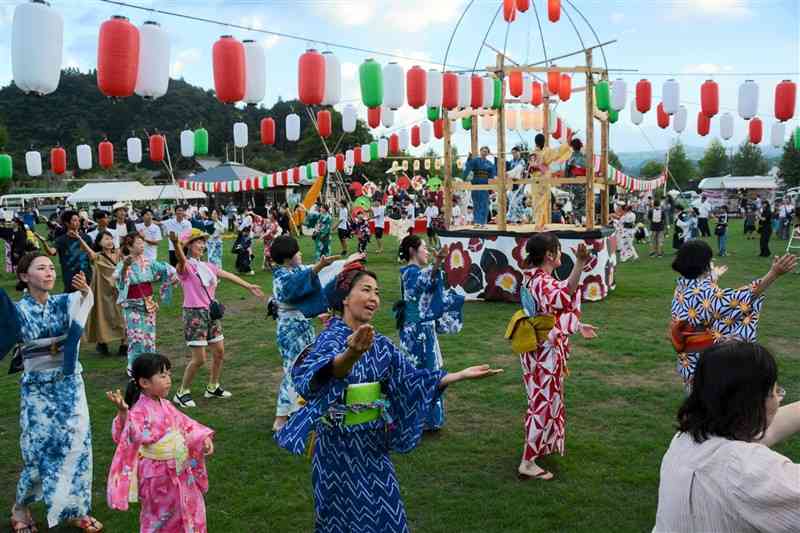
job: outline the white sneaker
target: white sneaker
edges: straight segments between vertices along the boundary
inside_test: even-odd
[[[206,388],[204,395],[205,398],[228,398],[232,396],[232,393],[223,389],[219,384],[213,391]]]
[[[181,395],[180,396],[177,392],[173,398],[173,402],[179,406],[183,408],[193,408],[197,406],[193,399],[190,392],[187,392]]]

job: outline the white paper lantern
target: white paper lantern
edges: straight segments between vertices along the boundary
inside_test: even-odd
[[[776,122],[772,124],[771,133],[771,143],[773,147],[778,148],[782,147],[784,145],[785,137],[785,123],[781,122]]]
[[[405,74],[402,66],[395,62],[390,62],[383,67],[384,95],[383,106],[394,110],[402,107],[405,101]]]
[[[361,153],[361,157],[362,163],[369,163],[371,160],[371,154],[370,145],[368,144],[364,144],[360,146]]]
[[[518,121],[519,114],[518,110],[511,108],[507,108],[505,111],[506,115],[505,117],[506,125],[506,129],[511,130],[519,130]]]
[[[532,90],[532,80],[528,74],[523,74],[523,91],[520,97],[520,102],[527,104],[531,104],[532,102],[533,91]]]
[[[352,149],[348,149],[345,153],[345,162],[346,166],[350,167],[354,166],[355,162],[354,150]]]
[[[357,120],[357,111],[355,107],[350,104],[346,104],[342,111],[342,127],[343,131],[347,133],[351,133],[356,130]]]
[[[388,138],[383,137],[378,140],[378,150],[379,158],[386,158],[388,154]]]
[[[260,44],[253,40],[244,40],[243,44],[245,52],[245,66],[246,80],[244,101],[248,104],[256,105],[265,98],[266,86],[266,55],[264,49]]]
[[[322,53],[325,60],[325,89],[322,104],[332,106],[337,104],[341,99],[341,66],[337,56],[328,50]]]
[[[426,103],[427,107],[441,107],[443,96],[443,83],[442,72],[434,69],[427,70],[427,82]]]
[[[169,84],[170,62],[170,43],[168,33],[155,21],[146,21],[139,29],[139,63],[135,90],[136,94],[145,98],[156,99],[166,94]]]
[[[484,76],[482,79],[483,91],[482,108],[486,109],[490,109],[492,107],[494,99],[494,83],[492,78],[488,76]]]
[[[734,131],[734,119],[733,115],[729,112],[724,112],[720,117],[720,135],[722,139],[727,141],[732,138]]]
[[[384,127],[389,128],[393,126],[394,122],[395,115],[395,111],[387,107],[382,106],[381,111],[381,122]]]
[[[426,144],[431,141],[432,133],[432,123],[427,120],[422,122],[420,129],[420,140],[422,144]]]
[[[77,146],[76,150],[77,156],[78,168],[82,170],[90,170],[92,167],[92,150],[90,146],[86,144],[82,144]]]
[[[194,157],[194,132],[190,130],[183,130],[180,135],[180,146],[181,156],[185,158]]]
[[[557,120],[557,114],[551,108],[551,112],[548,115],[548,131],[551,133],[555,131]]]
[[[687,123],[688,113],[686,107],[682,105],[680,105],[674,116],[674,120],[673,123],[674,129],[677,133],[681,133],[685,130]]]
[[[62,63],[63,45],[63,19],[60,13],[47,4],[34,1],[18,5],[15,9],[12,26],[11,52],[12,60],[12,75],[16,86],[25,93],[31,92],[42,95],[50,94],[58,88]]]
[[[42,158],[40,152],[36,151],[28,151],[25,156],[26,164],[26,169],[29,176],[34,177],[39,177],[42,173]]]
[[[643,114],[637,110],[636,105],[631,105],[630,108],[631,120],[634,125],[640,125],[643,121]]]
[[[233,129],[234,144],[236,148],[243,148],[247,146],[248,142],[248,128],[246,123],[242,122],[238,122],[234,124]]]
[[[296,113],[292,113],[286,116],[286,136],[288,141],[295,141],[299,140],[300,134],[300,118]]]
[[[142,159],[142,143],[140,138],[136,137],[132,137],[127,139],[126,144],[128,161],[132,164],[137,164],[141,163]],[[193,150],[194,140],[194,136],[192,133],[192,152]]]
[[[745,120],[749,120],[757,115],[759,98],[759,85],[752,80],[747,80],[739,86],[738,101],[738,111],[740,116]]]
[[[464,73],[459,75],[459,91],[458,106],[462,109],[466,109],[470,107],[471,103],[471,75]]]
[[[409,130],[403,127],[398,133],[399,145],[399,149],[402,151],[408,150],[410,142]]]
[[[327,169],[328,173],[335,173],[336,171],[336,160],[335,156],[329,156],[327,159]]]
[[[680,103],[680,86],[676,80],[672,79],[669,79],[664,82],[662,89],[662,100],[664,112],[670,115],[675,115],[678,111]]]
[[[627,88],[626,83],[623,79],[619,78],[612,82],[611,87],[611,108],[616,111],[620,111],[625,107],[627,98]]]
[[[491,114],[486,114],[482,116],[481,121],[482,128],[486,131],[490,131],[494,129],[494,116]]]

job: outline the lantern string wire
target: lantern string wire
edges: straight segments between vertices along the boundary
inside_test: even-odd
[[[566,1],[584,21],[594,36],[598,44],[602,43],[601,42],[598,35],[593,26],[589,21],[583,14],[575,5],[571,0],[566,0]],[[600,49],[603,60],[604,66],[606,71],[608,71],[608,65],[606,55],[603,47],[601,45]]]
[[[481,44],[476,55],[475,61],[472,70],[473,74],[476,71],[478,62],[482,51],[485,45],[488,38],[490,32],[500,12],[503,8],[502,2],[499,7],[498,7],[492,20],[488,27]]]
[[[536,5],[536,1],[531,3],[535,15],[539,31],[542,46],[542,50],[544,55],[544,63],[548,64],[549,62],[547,54],[547,50],[544,37],[541,23],[540,19]]]

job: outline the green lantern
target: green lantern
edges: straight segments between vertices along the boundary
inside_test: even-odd
[[[6,154],[0,154],[0,181],[4,182],[9,180],[12,178],[13,172],[12,159],[10,155]]]
[[[462,118],[462,128],[466,131],[467,131],[471,130],[472,126],[472,116],[466,116]]]
[[[373,59],[367,59],[359,68],[359,77],[362,101],[366,107],[372,108],[381,106],[383,101],[383,79],[381,66]]]
[[[194,132],[194,149],[195,155],[208,155],[208,150],[209,142],[208,131],[204,128],[200,128]]]
[[[377,161],[379,158],[379,151],[378,144],[377,142],[373,142],[371,143],[370,144],[370,157],[371,161]]]
[[[314,170],[311,163],[308,163],[306,166],[306,175],[310,178],[311,178],[316,175],[315,174]]]
[[[365,209],[370,209],[371,205],[371,200],[366,196],[361,196],[354,201],[354,206],[359,206]]]
[[[800,126],[799,126],[795,129],[794,136],[794,146],[796,150],[800,150]]]
[[[619,112],[615,110],[611,109],[609,109],[607,113],[608,113],[608,117],[609,123],[614,124],[618,121],[619,117]]]
[[[492,109],[498,109],[502,108],[503,104],[503,84],[499,78],[495,78],[493,81],[493,100]]]
[[[440,108],[438,107],[429,107],[427,113],[428,120],[433,121],[431,122],[438,120],[440,117]]]
[[[609,111],[610,107],[610,91],[608,82],[604,80],[600,80],[595,86],[595,94],[596,104],[597,108],[601,111]]]

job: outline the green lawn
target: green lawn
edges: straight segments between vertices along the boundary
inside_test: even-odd
[[[522,449],[525,396],[519,365],[502,336],[515,306],[497,303],[467,303],[463,333],[440,338],[448,369],[487,362],[506,370],[496,379],[456,385],[447,392],[448,419],[441,434],[425,437],[420,447],[411,454],[394,456],[412,529],[418,532],[649,531],[654,523],[660,461],[673,432],[675,414],[684,392],[675,370],[675,355],[665,336],[675,276],[670,268],[671,256],[653,260],[641,246],[642,260],[618,267],[617,288],[605,301],[584,306],[584,321],[600,327],[600,338],[590,342],[576,338],[567,383],[567,456],[543,460],[558,475],[553,482],[517,482],[516,471]],[[227,361],[222,382],[235,396],[227,401],[199,399],[192,416],[216,430],[216,454],[210,460],[210,490],[206,498],[210,532],[305,532],[314,530],[309,460],[281,451],[270,438],[276,393],[282,371],[275,343],[275,323],[266,317],[263,304],[239,288],[226,283],[219,292],[228,309],[225,321]],[[138,531],[138,507],[126,513],[110,511],[105,502],[105,477],[114,450],[109,431],[114,412],[103,391],[125,385],[123,358],[99,357],[92,346],[84,346],[82,355],[94,433],[95,513],[113,533]],[[800,275],[788,275],[769,291],[761,321],[760,338],[780,360],[781,384],[788,390],[787,401],[800,400],[800,320],[794,298],[800,290]],[[20,461],[18,442],[18,376],[6,376],[6,360],[0,373],[0,513],[4,515],[12,505]],[[758,257],[758,242],[741,239],[741,222],[731,224],[730,256],[718,261],[731,267],[722,283],[737,286],[765,273],[770,262]],[[380,331],[396,338],[390,308],[399,295],[396,243],[391,238],[382,257],[372,253],[369,264],[381,277],[383,305],[375,323]],[[187,351],[183,343],[179,291],[171,305],[163,306],[159,316],[159,349],[173,359],[173,374],[180,377]],[[780,448],[780,452],[800,461],[800,438]],[[270,274],[259,272],[254,279],[271,292]],[[13,291],[13,277],[1,274],[0,286]],[[310,238],[301,242],[306,258],[313,257]],[[233,260],[226,241],[225,265],[233,271]],[[194,390],[199,392],[207,376],[202,370]],[[773,240],[773,253],[784,249],[786,242]],[[42,527],[43,509],[39,506],[34,509]],[[8,525],[2,517],[0,531]]]

